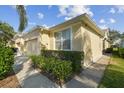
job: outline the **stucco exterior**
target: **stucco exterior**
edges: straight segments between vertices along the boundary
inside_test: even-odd
[[[124,48],[124,39],[122,39],[120,43],[120,47]]]
[[[108,29],[104,29],[103,31],[104,33],[103,46],[104,51],[105,50],[110,47],[110,45],[109,34],[109,30]]]
[[[55,50],[55,40],[54,33],[59,31],[63,31],[62,30],[67,28],[71,28],[72,32],[72,46],[71,51],[84,51],[85,56],[84,61],[86,64],[84,65],[90,65],[92,61],[93,62],[96,62],[100,57],[101,59],[103,47],[103,37],[97,33],[91,28],[83,22],[76,22],[78,23],[74,23],[70,25],[67,25],[61,28],[61,27],[56,29],[56,30],[51,31],[50,36],[50,48],[51,50]]]
[[[68,28],[72,29],[71,30],[71,49],[67,51],[84,51],[84,65],[87,66],[91,64],[92,62],[96,62],[98,59],[102,57],[103,44],[103,40],[104,36],[102,32],[86,14],[84,14],[68,21],[53,27],[52,27],[49,29],[48,30],[40,28],[41,29],[36,29],[30,32],[23,36],[24,44],[24,49],[23,51],[28,54],[34,53],[35,54],[40,54],[40,51],[41,49],[56,50],[55,47],[55,32],[58,32]]]
[[[102,46],[103,42],[102,44],[103,39],[102,41],[102,36],[98,35],[94,30],[87,25],[86,27],[85,24],[82,24],[82,30],[83,34],[82,32],[83,40],[82,39],[83,43],[83,49],[85,56],[85,61],[88,61],[86,65],[90,64],[88,63],[88,62],[92,62],[96,62],[100,57],[101,59],[103,47]]]

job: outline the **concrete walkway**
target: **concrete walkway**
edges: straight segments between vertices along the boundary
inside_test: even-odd
[[[51,81],[46,77],[38,72],[36,69],[32,68],[31,63],[31,59],[30,61],[27,57],[21,56],[20,57],[16,57],[15,60],[15,64],[14,62],[13,68],[15,72],[19,82],[22,88],[54,88],[59,87],[59,86]]]
[[[55,88],[59,87],[58,85],[50,80],[45,76],[38,72],[36,69],[32,68],[31,63],[31,62],[27,57],[21,56],[20,57],[16,57],[15,60],[15,65],[14,63],[13,68],[15,72],[20,84],[22,88]],[[106,66],[108,65],[110,58],[109,56],[103,56],[99,61],[93,64],[93,65],[86,69],[84,69],[80,75],[76,76],[71,80],[64,85],[63,86],[63,87],[68,88],[96,88],[98,85],[102,77]]]
[[[96,88],[100,82],[101,79],[104,73],[104,71],[110,60],[110,58],[111,57],[107,56],[104,55],[103,57],[91,66],[86,69],[84,69],[80,75],[76,76],[70,81],[68,82],[64,85],[63,86],[63,87],[70,88]]]

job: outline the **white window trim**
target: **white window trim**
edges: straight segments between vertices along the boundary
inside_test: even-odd
[[[67,27],[63,29],[59,30],[55,32],[54,33],[54,50],[58,50],[59,49],[56,49],[55,34],[56,32],[60,32],[67,29],[70,29],[70,49],[61,49],[59,50],[67,51],[72,51],[72,34],[73,36],[72,31],[72,26],[68,26],[70,27]],[[63,46],[62,45],[62,47],[63,47]]]

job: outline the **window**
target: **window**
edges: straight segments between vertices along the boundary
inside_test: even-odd
[[[70,29],[66,29],[62,31],[58,32],[55,33],[55,48],[59,50],[70,50],[71,48],[71,29],[69,28]]]

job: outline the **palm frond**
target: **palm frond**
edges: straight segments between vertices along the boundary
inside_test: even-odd
[[[23,31],[26,27],[28,23],[26,13],[25,7],[22,5],[17,5],[16,7],[19,17],[20,22],[18,30],[20,31],[18,32],[23,32]]]

